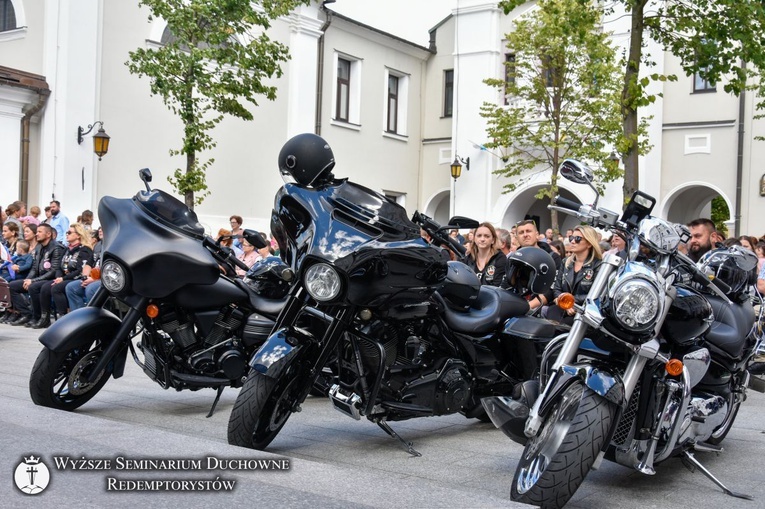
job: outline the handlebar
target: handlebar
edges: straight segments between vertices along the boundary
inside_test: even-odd
[[[555,200],[555,204],[561,207],[574,211],[579,211],[581,206],[579,203],[569,200],[560,196],[556,196]]]
[[[228,264],[232,264],[246,272],[251,268],[234,256],[234,252],[229,248],[221,245],[217,242],[208,237],[204,237],[203,241],[203,245],[210,250],[214,257],[220,262]]]

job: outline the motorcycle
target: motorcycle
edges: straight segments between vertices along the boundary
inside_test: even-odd
[[[308,395],[317,378],[329,376],[325,391],[331,405],[343,414],[356,420],[365,417],[401,443],[410,454],[420,456],[413,446],[397,435],[387,422],[461,412],[468,418],[486,418],[480,405],[481,396],[509,393],[515,384],[532,376],[545,344],[560,332],[551,321],[525,316],[530,307],[525,299],[500,288],[481,286],[475,273],[460,261],[451,261],[447,249],[462,257],[464,249],[447,235],[450,228],[477,228],[477,221],[454,216],[444,228],[423,214],[415,213],[411,221],[402,206],[378,193],[350,181],[333,178],[334,157],[328,145],[317,135],[302,134],[288,141],[280,152],[279,167],[287,182],[276,195],[271,227],[284,259],[297,275],[286,306],[278,317],[272,335],[250,359],[250,373],[234,405],[228,425],[228,443],[260,450],[268,446]],[[548,289],[555,275],[554,261],[539,248],[530,248],[546,256],[545,268],[537,267],[538,294]],[[421,237],[421,229],[433,239],[432,245]]]
[[[708,253],[697,265],[677,249],[691,237],[688,228],[650,216],[656,199],[639,191],[633,195],[621,218],[615,213],[596,206],[581,205],[559,197],[551,208],[575,216],[586,223],[620,232],[628,241],[626,256],[606,254],[583,305],[575,305],[573,298],[558,300],[577,312],[570,332],[549,342],[540,367],[540,378],[523,383],[512,397],[486,397],[482,402],[493,423],[512,439],[525,447],[511,484],[512,499],[544,507],[563,507],[579,487],[590,470],[596,469],[604,458],[651,476],[655,474],[655,465],[671,457],[680,457],[689,469],[697,468],[729,495],[751,498],[728,489],[693,456],[695,451],[722,451],[720,444],[731,429],[750,382],[747,368],[761,341],[754,328],[755,316],[747,289],[756,281],[756,256],[740,248],[720,249]],[[578,161],[565,160],[559,173],[573,182],[592,185],[592,170]]]
[[[104,243],[100,274],[101,285],[87,306],[65,315],[50,326],[39,338],[44,347],[37,358],[30,376],[30,395],[35,404],[63,410],[74,410],[93,398],[110,378],[119,378],[123,375],[128,350],[147,376],[166,389],[184,390],[217,389],[217,394],[208,416],[212,415],[224,387],[241,387],[250,356],[268,337],[276,317],[285,304],[292,272],[281,260],[269,258],[250,269],[234,256],[233,251],[221,244],[225,237],[214,240],[206,235],[194,212],[183,203],[165,192],[150,188],[151,172],[145,168],[138,173],[146,188],[129,200],[106,196],[100,201],[98,210],[104,231]],[[266,241],[257,231],[245,230],[242,236],[257,248],[266,247]],[[244,279],[235,278],[234,265],[249,271]],[[132,340],[139,335],[138,349],[144,358],[140,359]]]

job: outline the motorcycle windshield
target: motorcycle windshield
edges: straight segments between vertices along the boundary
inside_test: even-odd
[[[195,222],[196,216],[179,201],[160,191],[155,190],[150,193],[139,193],[134,199],[123,199],[107,196],[102,198],[99,204],[98,213],[104,231],[103,250],[103,260],[116,259],[129,271],[130,292],[150,298],[162,298],[189,284],[208,285],[217,282],[219,272],[217,264],[211,253],[204,247],[200,239],[203,231]]]
[[[432,247],[421,238],[419,226],[410,221],[403,207],[382,195],[360,185],[343,180],[318,189],[290,184],[283,186],[277,194],[272,219],[272,232],[282,248],[285,261],[299,274],[304,260],[309,257],[328,262],[344,272],[348,278],[348,300],[356,304],[377,305],[388,299],[420,301],[437,288],[446,276],[448,256],[440,249]]]
[[[139,192],[134,198],[135,202],[149,215],[166,225],[180,232],[197,238],[201,240],[204,236],[204,228],[198,221],[197,215],[182,202],[176,198],[158,189],[155,189],[149,192]]]

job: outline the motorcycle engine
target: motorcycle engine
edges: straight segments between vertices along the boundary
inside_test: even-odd
[[[431,407],[434,415],[444,415],[458,412],[469,401],[471,393],[471,378],[467,367],[463,361],[455,359],[446,359],[439,369],[433,370],[408,382],[400,389],[401,399],[405,403],[427,407]]]
[[[215,375],[221,372],[227,379],[235,379],[241,377],[244,373],[247,361],[246,356],[243,352],[241,343],[235,336],[236,331],[240,328],[244,320],[244,314],[232,305],[221,310],[206,335],[201,332],[201,327],[196,327],[191,317],[179,311],[162,314],[158,318],[161,330],[171,338],[174,345],[172,355],[185,358],[185,363],[193,373],[203,375]]]

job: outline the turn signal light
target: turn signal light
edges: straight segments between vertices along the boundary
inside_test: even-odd
[[[678,359],[670,359],[665,365],[665,369],[668,374],[672,376],[678,376],[682,374],[683,370],[683,362]]]
[[[146,308],[146,314],[149,318],[153,319],[157,317],[159,314],[159,309],[157,305],[153,304],[149,304]]]
[[[575,299],[572,293],[562,293],[557,299],[557,305],[561,308],[565,310],[573,308],[575,304]]]

